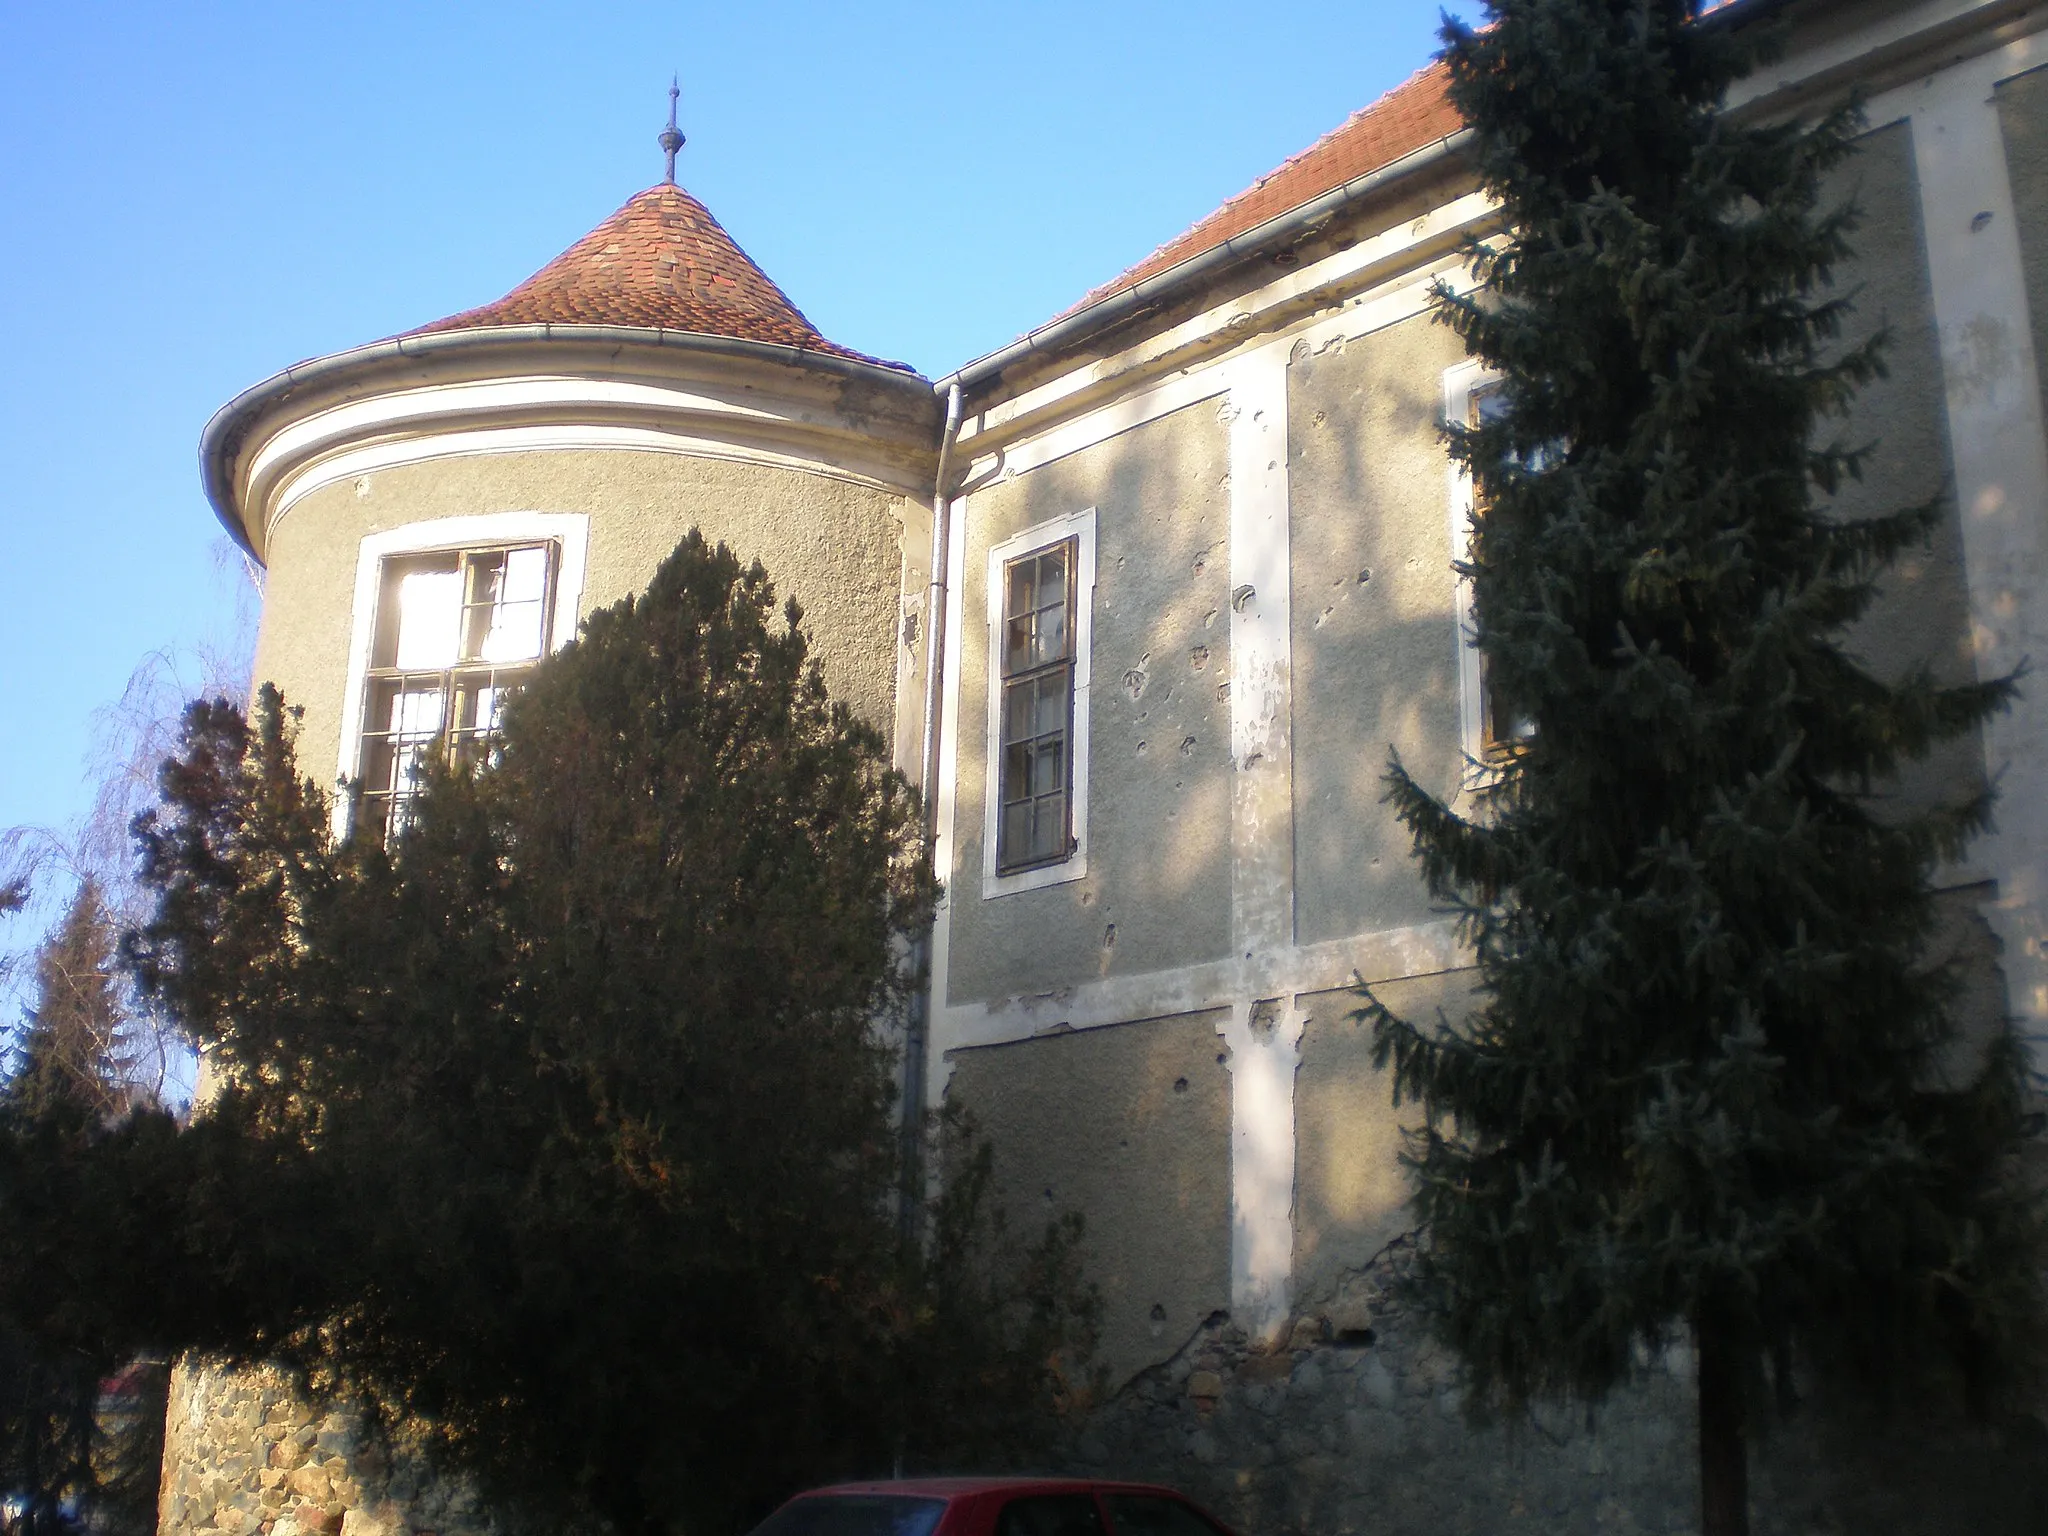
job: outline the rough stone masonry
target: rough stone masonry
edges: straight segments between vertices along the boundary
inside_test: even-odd
[[[497,1526],[465,1485],[430,1472],[416,1447],[394,1447],[368,1430],[362,1416],[341,1405],[314,1406],[278,1368],[230,1371],[187,1360],[174,1375],[166,1428],[165,1476],[159,1499],[160,1536],[493,1536]]]
[[[1160,1481],[1188,1491],[1247,1536],[1629,1536],[1677,1536],[1698,1531],[1691,1358],[1683,1347],[1644,1361],[1640,1382],[1595,1413],[1540,1407],[1524,1424],[1472,1424],[1464,1417],[1460,1371],[1398,1299],[1396,1280],[1414,1256],[1405,1236],[1295,1319],[1283,1346],[1261,1350],[1219,1312],[1172,1359],[1141,1373],[1098,1411],[1060,1457],[1060,1471]],[[1852,1406],[1802,1403],[1770,1427],[1752,1463],[1755,1536],[2032,1536],[2048,1531],[2048,1425],[2032,1414],[1991,1427],[1888,1429]]]

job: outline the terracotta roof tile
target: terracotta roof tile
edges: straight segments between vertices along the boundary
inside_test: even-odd
[[[649,327],[785,345],[862,362],[881,362],[826,340],[785,295],[746,255],[700,201],[674,184],[660,184],[636,195],[594,230],[501,299],[420,327],[413,335],[461,329],[538,324],[580,324]],[[889,362],[882,365],[913,373],[907,364]]]
[[[1446,95],[1447,71],[1440,62],[1429,66],[1349,118],[1346,122],[1283,164],[1112,281],[1091,291],[1066,314],[1083,309],[1185,260],[1213,248],[1354,179],[1381,168],[1458,130],[1464,125]]]

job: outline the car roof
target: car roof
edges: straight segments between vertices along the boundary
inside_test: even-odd
[[[965,1476],[916,1478],[839,1484],[810,1490],[797,1497],[892,1494],[902,1496],[949,1498],[1009,1491],[1102,1490],[1165,1494],[1180,1498],[1176,1491],[1156,1484],[1110,1479],[1075,1477]]]

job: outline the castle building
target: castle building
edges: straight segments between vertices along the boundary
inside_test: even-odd
[[[890,734],[899,764],[932,792],[945,897],[932,938],[930,1004],[907,1066],[914,1096],[968,1106],[994,1142],[1002,1194],[1020,1214],[1079,1208],[1106,1309],[1103,1359],[1117,1393],[1076,1457],[1184,1483],[1257,1530],[1577,1529],[1689,1510],[1692,1485],[1683,1361],[1605,1423],[1517,1441],[1475,1435],[1450,1416],[1447,1368],[1389,1305],[1382,1280],[1408,1229],[1397,1114],[1353,1012],[1361,980],[1411,1017],[1457,1003],[1468,963],[1378,795],[1386,751],[1453,796],[1494,733],[1454,568],[1474,510],[1437,430],[1483,409],[1489,381],[1429,313],[1432,283],[1465,284],[1462,243],[1497,229],[1437,68],[1425,69],[1060,317],[937,382],[827,342],[686,190],[653,186],[503,299],[396,338],[288,368],[227,404],[204,435],[204,483],[224,522],[269,573],[255,671],[303,708],[302,762],[360,788],[336,814],[402,825],[411,762],[488,739],[499,694],[595,607],[636,591],[690,526],[759,559],[803,608],[830,687]],[[1844,516],[1945,496],[1937,535],[1903,564],[1858,645],[1878,665],[1986,677],[2048,652],[2048,445],[2037,356],[2048,305],[2048,8],[2034,0],[1737,0],[1707,24],[1787,23],[1787,52],[1744,85],[1732,111],[1783,117],[1861,92],[1869,128],[1841,186],[1864,210],[1852,272],[1862,323],[1891,331],[1891,375],[1862,395],[1853,431],[1878,443],[1870,475],[1839,498]],[[187,1366],[173,1390],[163,1536],[446,1530],[478,1517],[352,1461],[348,1435],[270,1384]],[[1916,782],[1999,786],[1998,828],[1948,875],[1951,947],[1978,962],[1972,1005],[2048,1026],[2048,694],[2036,689]],[[2031,1486],[1987,1443],[1939,1459],[2009,1491]],[[1759,1478],[1821,1476],[1795,1458]]]

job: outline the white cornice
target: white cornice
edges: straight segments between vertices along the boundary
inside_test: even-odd
[[[231,403],[210,425],[202,451],[210,495],[224,519],[260,558],[270,529],[296,501],[322,486],[378,468],[453,456],[580,449],[653,451],[776,465],[906,495],[929,494],[938,434],[930,385],[913,374],[780,348],[668,333],[554,327],[532,332],[478,331],[389,343],[293,369]]]

